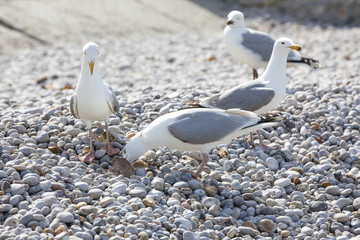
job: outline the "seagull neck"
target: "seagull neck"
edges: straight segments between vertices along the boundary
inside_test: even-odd
[[[95,61],[93,69],[93,73],[91,74],[89,63],[84,57],[82,61],[81,73],[80,82],[84,81],[88,84],[89,82],[93,82],[97,81],[101,79],[100,76],[99,64]]]
[[[127,159],[131,164],[149,150],[153,148],[151,145],[150,147],[147,143],[149,142],[144,141],[144,138],[141,138],[137,135],[132,138],[129,141],[125,147],[126,147],[127,153]]]
[[[273,51],[271,57],[264,73],[264,80],[269,82],[270,84],[274,82],[274,85],[276,80],[276,85],[283,84],[285,87],[286,81],[285,83],[286,77],[286,70],[287,58],[288,52],[279,52]]]

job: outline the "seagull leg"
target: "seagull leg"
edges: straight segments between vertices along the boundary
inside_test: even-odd
[[[206,153],[202,153],[203,159],[203,160],[195,173],[191,172],[191,174],[195,179],[198,178],[204,166],[205,166],[209,159],[209,155]]]
[[[89,163],[93,160],[95,159],[95,155],[93,145],[93,134],[90,126],[89,129],[90,145],[90,152],[83,156],[78,156],[78,159],[82,162]]]
[[[258,73],[256,69],[252,68],[253,72],[253,79],[257,79],[258,77]]]
[[[257,134],[259,139],[259,145],[264,151],[268,149],[275,149],[277,148],[272,146],[266,145],[264,144],[262,138],[260,134],[260,132],[261,131],[257,130]]]
[[[253,132],[250,132],[250,145],[253,147],[255,147],[254,139]]]
[[[110,142],[109,140],[109,136],[108,125],[106,121],[105,123],[105,129],[106,133],[107,141],[106,145],[102,149],[106,150],[106,152],[108,156],[112,156],[118,154],[119,152],[120,151],[112,147]]]

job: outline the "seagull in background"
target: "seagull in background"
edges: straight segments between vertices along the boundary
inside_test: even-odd
[[[253,71],[253,79],[258,78],[257,68],[266,68],[271,56],[275,40],[266,33],[253,30],[245,26],[243,13],[239,11],[231,11],[227,17],[227,24],[224,30],[224,38],[226,49],[235,59],[252,67]],[[294,51],[290,51],[287,62],[299,65],[307,65],[315,68],[319,68],[319,61],[314,59],[302,57],[299,52]]]
[[[74,93],[71,98],[70,105],[70,109],[73,116],[78,119],[82,119],[85,123],[89,131],[90,143],[90,149],[89,153],[83,156],[78,156],[79,160],[86,162],[90,162],[95,159],[93,141],[94,137],[90,127],[94,121],[104,121],[105,123],[107,142],[104,148],[109,156],[111,156],[119,153],[119,151],[111,146],[109,139],[108,126],[107,122],[111,114],[116,114],[119,109],[119,103],[115,94],[110,86],[102,81],[100,74],[98,58],[99,48],[97,44],[92,42],[86,43],[83,48],[83,57],[80,77]]]

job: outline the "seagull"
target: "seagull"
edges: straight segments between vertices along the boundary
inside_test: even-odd
[[[263,74],[257,79],[252,81],[248,81],[234,87],[222,93],[216,94],[202,100],[195,102],[199,107],[221,109],[225,110],[227,109],[238,108],[244,110],[251,111],[259,115],[264,114],[276,108],[280,104],[286,93],[286,64],[288,53],[293,50],[300,51],[301,47],[293,43],[292,39],[286,38],[280,38],[275,42],[270,60]],[[260,135],[259,131],[257,131],[259,139],[259,145],[264,149],[270,148],[264,144]],[[251,133],[251,144],[253,145],[253,138]]]
[[[252,67],[253,71],[253,79],[259,78],[258,77],[257,69],[266,67],[270,58],[275,41],[273,38],[266,33],[247,28],[245,26],[243,13],[239,11],[231,11],[227,17],[227,24],[224,30],[224,41],[228,52],[236,59]],[[290,51],[287,62],[297,64],[310,66],[315,68],[319,68],[319,61],[314,59],[302,57],[297,51]]]
[[[256,114],[251,112],[237,109],[222,110],[220,109],[194,108],[190,109],[186,109],[166,114],[161,116],[153,121],[144,129],[131,138],[122,150],[122,156],[131,164],[148,150],[159,147],[166,147],[183,151],[201,151],[203,160],[195,173],[191,172],[194,178],[198,178],[203,168],[209,159],[208,153],[213,147],[223,143],[226,143],[237,137],[262,128],[271,127],[279,124],[279,118],[275,118],[269,115],[260,117]]]
[[[107,139],[107,143],[104,148],[109,156],[111,156],[119,153],[119,151],[112,147],[109,141],[108,125],[107,121],[112,113],[116,114],[118,111],[120,106],[116,96],[110,86],[102,81],[100,75],[98,58],[99,48],[97,44],[92,42],[86,43],[83,48],[83,57],[80,77],[74,93],[71,98],[70,103],[70,109],[73,116],[78,119],[82,119],[85,123],[89,131],[90,141],[90,149],[89,153],[83,156],[78,156],[81,161],[86,162],[90,162],[95,159],[93,140],[94,137],[91,128],[92,122],[97,121],[105,121],[105,127]]]

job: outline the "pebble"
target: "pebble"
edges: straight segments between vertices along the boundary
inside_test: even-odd
[[[22,184],[12,184],[11,187],[11,195],[22,195],[25,191],[25,186]]]
[[[311,236],[314,232],[314,230],[309,227],[305,226],[306,227],[301,228],[301,233],[306,234],[304,235]]]
[[[30,186],[36,186],[39,182],[39,176],[38,176],[30,175],[32,176],[27,176],[23,178],[22,183],[27,184]]]
[[[184,218],[177,218],[174,220],[174,224],[177,225],[183,225],[187,227],[188,229],[192,229],[192,225],[190,221]]]
[[[340,209],[344,209],[343,208],[352,204],[352,200],[348,198],[340,198],[342,199],[338,199],[336,202],[336,205],[340,207]]]
[[[65,224],[73,223],[75,219],[74,220],[74,215],[72,213],[68,212],[60,212],[57,216],[57,218],[61,221],[59,222],[67,223]]]
[[[103,194],[103,191],[101,189],[95,188],[94,189],[90,189],[88,192],[88,195],[95,200],[99,199]]]
[[[259,235],[259,232],[250,227],[244,227],[240,226],[242,227],[238,227],[239,232],[243,235],[249,235],[254,238],[255,237]]]
[[[106,207],[114,202],[114,199],[111,197],[104,197],[104,198],[100,200],[99,204],[102,208],[106,208]]]
[[[137,187],[129,191],[129,194],[133,197],[137,197],[142,198],[146,196],[147,192],[146,190],[140,187]]]
[[[286,178],[282,178],[277,180],[274,182],[275,187],[276,186],[280,186],[285,188],[286,187],[290,185],[291,184],[291,180]]]
[[[9,212],[13,207],[13,205],[11,204],[1,204],[0,207],[0,212],[3,213]]]
[[[113,193],[119,193],[117,194],[121,195],[125,193],[127,189],[127,185],[124,183],[116,183],[118,184],[114,185],[111,191]]]
[[[338,186],[328,186],[327,188],[326,186],[325,192],[331,195],[336,196],[340,195],[340,190]]]
[[[43,131],[40,131],[37,133],[36,140],[38,143],[43,143],[49,141],[49,136],[47,132]]]
[[[1,190],[7,193],[11,192],[11,184],[9,182],[5,181],[3,181],[1,185]]]
[[[328,209],[328,205],[325,203],[321,201],[316,201],[312,203],[311,208],[312,210],[316,212],[321,211],[326,211]]]
[[[273,171],[277,170],[279,169],[279,165],[278,161],[274,158],[272,157],[270,157],[266,159],[266,163],[269,169]]]
[[[276,228],[276,224],[272,221],[269,219],[261,219],[258,223],[257,228],[258,226],[258,229],[262,232],[266,232],[271,233],[275,232]]]
[[[348,221],[348,216],[346,214],[342,213],[337,213],[334,215],[334,219],[338,221],[339,222],[343,223],[347,221]]]
[[[353,202],[353,206],[354,206],[356,210],[360,209],[360,197],[356,197],[358,198],[355,198]]]
[[[189,231],[185,231],[183,234],[183,240],[198,240],[199,238],[199,236],[195,233]]]
[[[26,146],[22,146],[24,147],[20,147],[19,150],[26,156],[28,156],[36,151],[36,149],[32,147]]]

